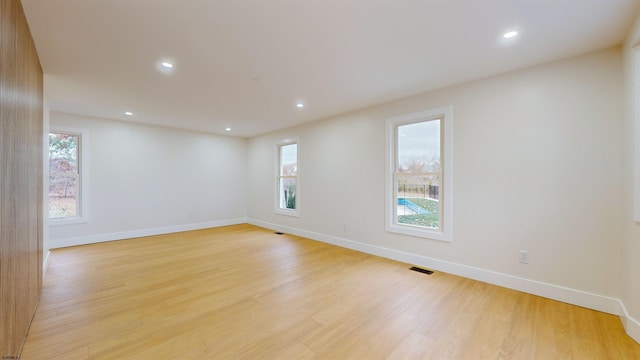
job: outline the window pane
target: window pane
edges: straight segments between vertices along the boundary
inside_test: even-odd
[[[296,209],[296,178],[283,177],[285,178],[280,178],[279,190],[280,192],[279,196],[280,202],[280,208],[285,209]]]
[[[74,174],[70,174],[68,175],[62,175],[50,176],[49,181],[49,217],[73,217],[78,215],[78,177]]]
[[[398,126],[397,129],[397,172],[429,172],[440,171],[440,119]]]
[[[78,173],[78,143],[79,135],[75,135],[54,133],[49,133],[49,149],[50,173]]]
[[[50,171],[49,184],[49,217],[56,218],[74,217],[79,216],[79,208],[78,204],[79,196],[79,135],[75,134],[49,133],[49,167]]]
[[[292,144],[288,145],[284,145],[280,147],[280,174],[283,176],[293,176],[297,175],[297,144]]]
[[[298,208],[297,197],[297,184],[298,170],[297,155],[298,147],[297,143],[278,144],[278,171],[279,173],[277,182],[278,186],[277,205],[277,209],[284,210],[283,214],[292,215],[297,215]]]
[[[440,210],[440,177],[437,175],[415,176],[411,175],[398,175],[396,184],[397,188],[397,211],[396,215],[397,219],[397,223],[426,227],[435,229],[439,228]]]

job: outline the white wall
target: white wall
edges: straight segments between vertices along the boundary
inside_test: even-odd
[[[46,270],[48,265],[50,246],[49,230],[48,209],[49,204],[48,199],[49,183],[49,179],[48,175],[49,171],[49,153],[48,149],[49,145],[48,135],[49,131],[50,116],[50,112],[48,99],[48,95],[46,90],[46,86],[43,86],[43,136],[42,140],[43,158],[43,182],[42,186],[43,196],[43,206],[42,210],[43,222],[42,236],[43,240],[43,277],[46,276]],[[45,76],[43,81],[46,83],[47,79]]]
[[[50,227],[48,248],[244,222],[248,218],[252,223],[399,259],[410,259],[446,271],[617,314],[620,298],[628,312],[627,332],[640,339],[640,282],[640,226],[632,221],[634,123],[630,109],[633,96],[630,87],[629,39],[624,51],[615,48],[422,94],[362,110],[249,139],[242,139],[51,112],[50,126],[86,128],[90,133],[90,220],[85,224]],[[452,243],[389,233],[384,230],[384,196],[385,120],[390,117],[451,105],[454,112],[454,220]],[[274,213],[275,143],[286,138],[299,138],[300,179],[299,192],[300,217],[290,217]],[[518,264],[517,255],[520,249],[531,251],[530,264]],[[640,24],[633,33],[640,34]]]
[[[435,91],[301,126],[251,138],[248,147],[248,214],[250,222],[369,250],[381,248],[437,260],[436,265],[456,264],[458,269],[476,269],[489,274],[499,273],[506,282],[511,278],[536,280],[527,284],[543,283],[604,296],[608,302],[620,297],[621,281],[621,148],[623,88],[621,49],[615,48]],[[449,105],[453,105],[454,133],[453,193],[454,203],[453,241],[449,243],[389,233],[384,230],[384,194],[385,118]],[[300,185],[299,195],[301,216],[297,218],[274,214],[275,142],[288,137],[299,137]],[[528,265],[517,263],[520,249],[531,251],[531,259]]]
[[[639,96],[634,93],[633,54],[632,47],[640,45],[640,17],[631,30],[624,47],[625,113],[623,128],[623,173],[624,177],[623,188],[623,213],[621,217],[623,231],[622,256],[622,292],[621,297],[628,311],[630,318],[626,323],[627,332],[640,342],[640,223],[634,222],[634,190],[640,192],[640,182],[634,178],[634,170],[636,166],[640,166],[640,154],[634,154],[634,145],[640,147],[636,142],[640,139],[634,137],[640,135],[640,120],[634,119],[634,98]]]
[[[247,140],[233,137],[222,136],[109,120],[51,112],[50,125],[87,129],[89,133],[89,222],[85,224],[50,226],[50,246],[54,247],[207,227],[244,222],[246,214],[246,156]]]

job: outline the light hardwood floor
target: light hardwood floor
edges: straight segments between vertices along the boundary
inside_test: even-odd
[[[248,225],[226,227],[61,249],[52,252],[41,300],[23,350],[23,360],[50,359],[485,359],[640,359],[640,346],[625,334],[619,319],[614,316],[439,272],[429,275],[408,270],[408,265],[289,235],[275,235],[272,231]]]

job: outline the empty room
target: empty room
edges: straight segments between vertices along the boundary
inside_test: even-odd
[[[640,0],[461,0],[245,0],[0,0],[0,359],[140,359],[640,359]]]

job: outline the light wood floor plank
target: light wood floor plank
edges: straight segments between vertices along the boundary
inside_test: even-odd
[[[250,224],[225,227],[53,250],[41,300],[23,351],[22,360],[59,359],[194,359],[545,359],[640,359],[640,345],[626,335],[618,318],[614,316],[439,272],[430,275],[409,271],[409,265],[289,235],[278,235]]]
[[[500,352],[501,346],[511,327],[515,313],[514,309],[516,304],[517,297],[520,293],[516,291],[494,287],[493,290],[496,293],[491,295],[490,302],[481,314],[476,327],[473,331],[474,336],[470,339],[461,356],[461,358],[482,360],[497,359]]]

